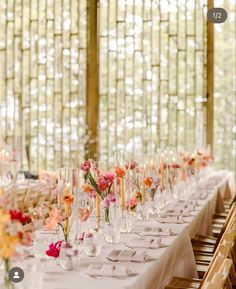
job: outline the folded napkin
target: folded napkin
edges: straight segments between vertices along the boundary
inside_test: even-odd
[[[92,264],[86,269],[85,273],[91,276],[102,276],[121,277],[125,277],[129,276],[134,273],[132,270],[127,268],[127,266],[119,265],[112,265],[108,264],[106,265]]]
[[[175,216],[182,216],[187,217],[185,216],[190,216],[190,211],[186,209],[171,209],[173,210],[168,210],[162,215]]]
[[[161,236],[168,236],[173,235],[173,231],[172,230],[167,228],[151,227],[145,227],[143,231],[140,234],[143,236],[152,236],[156,237]]]
[[[157,219],[158,222],[163,223],[183,223],[184,221],[183,217],[181,216],[168,216],[166,217],[161,217]]]
[[[205,191],[204,193],[196,194],[194,194],[190,195],[190,198],[194,200],[198,200],[198,199],[202,200],[207,198],[208,196],[208,195]]]
[[[150,258],[144,250],[137,251],[131,250],[113,250],[108,254],[107,258],[112,261],[124,261],[143,262],[149,259]],[[117,254],[117,251],[119,251],[119,254]]]
[[[161,239],[157,238],[140,238],[136,237],[138,238],[133,238],[128,241],[127,245],[131,247],[140,248],[159,248],[161,244]]]

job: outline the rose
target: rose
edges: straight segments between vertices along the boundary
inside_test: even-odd
[[[109,187],[111,183],[109,179],[105,176],[100,176],[98,179],[98,187],[100,191],[104,191],[109,188]]]
[[[80,168],[84,171],[88,172],[90,170],[91,166],[91,162],[88,160],[86,161],[80,165]]]

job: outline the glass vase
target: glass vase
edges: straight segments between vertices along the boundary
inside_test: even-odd
[[[101,235],[100,237],[99,233],[94,230],[87,233],[85,233],[83,241],[83,245],[85,254],[90,257],[94,257],[99,256],[101,252],[102,246]]]
[[[104,207],[104,226],[103,230],[104,238],[107,243],[118,243],[120,239],[120,226],[118,222],[118,214],[117,210],[116,203],[113,203],[107,208]]]
[[[60,266],[66,271],[72,271],[78,268],[78,249],[76,244],[69,241],[65,241],[63,242],[62,242],[60,250],[59,261]]]
[[[3,273],[4,274],[0,274],[1,276],[2,275],[2,279],[0,275],[0,287],[2,289],[14,289],[14,285],[11,282],[9,278],[9,271],[11,266],[10,265],[10,260],[8,259],[3,259],[2,262],[1,271],[3,271]]]

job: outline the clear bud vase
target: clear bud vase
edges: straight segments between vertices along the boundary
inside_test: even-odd
[[[119,215],[119,219],[120,229],[121,233],[130,233],[130,232],[132,228],[132,217],[130,207],[130,195],[131,189],[129,181],[130,181],[129,174],[129,170],[127,170],[126,173],[126,175],[123,181],[124,181],[124,194],[123,196],[124,200],[119,202],[120,203],[119,210],[120,214]]]
[[[116,243],[118,243],[120,239],[120,227],[117,216],[117,212],[116,203],[113,203],[107,208],[104,207],[104,238],[106,242],[111,244]]]
[[[149,218],[150,210],[148,194],[149,189],[148,188],[145,184],[146,174],[146,164],[142,162],[139,167],[138,175],[138,179],[140,191],[137,206],[136,213],[138,220],[148,220]]]
[[[59,261],[60,266],[66,271],[72,271],[78,268],[78,249],[76,243],[75,243],[68,241],[64,241],[66,242],[62,242],[60,250]]]

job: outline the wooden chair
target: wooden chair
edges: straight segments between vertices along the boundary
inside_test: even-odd
[[[225,259],[221,264],[220,268],[213,268],[211,274],[209,274],[208,278],[206,278],[200,288],[203,289],[223,289],[230,272],[231,266],[232,268],[232,260],[228,259]]]
[[[203,282],[207,277],[211,277],[212,273],[210,272],[218,272],[220,264],[219,261],[220,260],[222,265],[222,258],[225,259],[228,257],[235,259],[234,251],[235,243],[236,232],[235,223],[235,216],[236,210],[232,209],[227,219],[227,223],[225,226],[224,231],[217,247],[213,255],[211,256],[207,256],[208,260],[207,261],[203,259],[201,263],[196,265],[200,267],[198,269],[202,270],[203,273],[202,278],[204,275]],[[166,288],[171,289],[171,287],[175,288],[200,288],[202,283],[202,279],[194,279],[182,278],[174,277]],[[235,271],[233,265],[230,268],[230,273],[231,281],[233,285],[236,279]],[[230,283],[227,278],[226,282],[230,287]],[[211,260],[208,258],[211,257]]]

